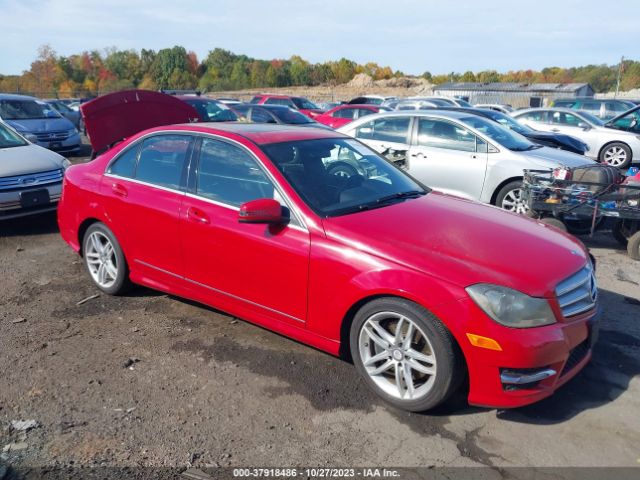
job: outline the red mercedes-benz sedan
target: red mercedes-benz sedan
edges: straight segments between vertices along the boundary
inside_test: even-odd
[[[66,171],[58,215],[62,237],[82,256],[91,279],[102,292],[118,295],[135,283],[207,304],[353,362],[367,383],[380,397],[405,410],[422,411],[440,404],[467,379],[470,404],[513,408],[546,398],[587,364],[597,333],[597,292],[592,261],[580,242],[554,228],[492,207],[431,191],[356,140],[328,130],[238,123],[234,124],[186,124],[157,127],[137,133],[86,164],[74,165]],[[347,163],[359,173],[349,176],[330,174],[332,165]],[[87,127],[96,120],[86,111]]]

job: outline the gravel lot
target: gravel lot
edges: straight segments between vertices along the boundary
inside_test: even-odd
[[[373,396],[348,363],[206,307],[139,287],[127,297],[98,296],[78,305],[80,301],[97,293],[78,258],[59,237],[54,214],[0,223],[0,439],[1,460],[19,471],[42,465],[173,466],[492,466],[499,475],[501,466],[640,466],[640,262],[632,262],[606,231],[583,239],[598,259],[598,276],[603,314],[601,335],[591,364],[553,397],[530,407],[507,411],[469,407],[461,396],[439,411],[424,415],[396,411]],[[23,433],[11,427],[11,421],[36,419],[38,426]]]

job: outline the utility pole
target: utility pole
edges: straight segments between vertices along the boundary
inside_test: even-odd
[[[616,91],[614,97],[615,98],[617,98],[619,91],[620,82],[624,59],[624,56],[622,56],[620,62],[617,75]]]

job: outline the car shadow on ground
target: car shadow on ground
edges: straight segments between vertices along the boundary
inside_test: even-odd
[[[603,315],[601,321],[599,340],[594,349],[591,361],[578,375],[558,390],[553,396],[532,405],[516,409],[496,411],[500,419],[521,423],[540,424],[552,424],[564,422],[587,410],[598,408],[615,401],[628,389],[630,381],[640,373],[640,301],[601,289],[599,293]]]
[[[32,236],[55,233],[59,232],[57,221],[56,211],[52,211],[34,215],[18,218],[6,220],[0,220],[0,237]]]

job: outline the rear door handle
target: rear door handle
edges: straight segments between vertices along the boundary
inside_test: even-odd
[[[118,183],[113,183],[112,186],[112,192],[116,195],[120,197],[126,197],[128,196],[128,192],[126,188],[122,185]]]
[[[204,212],[197,208],[193,207],[189,207],[187,210],[187,218],[198,223],[206,224],[210,224],[209,218]]]
[[[418,153],[412,153],[409,155],[413,158],[426,158],[426,155],[421,152],[416,152]]]

